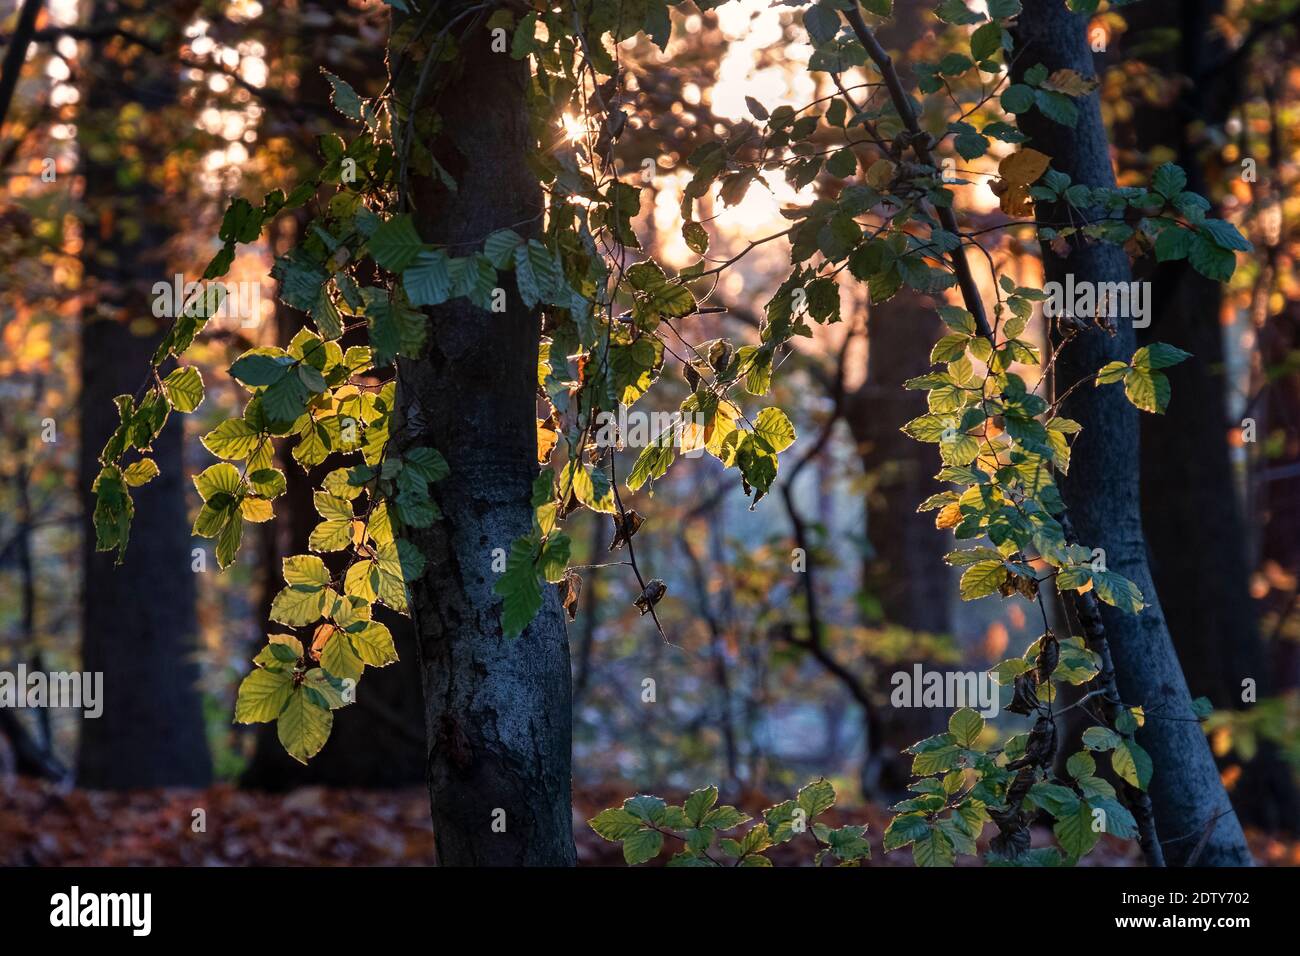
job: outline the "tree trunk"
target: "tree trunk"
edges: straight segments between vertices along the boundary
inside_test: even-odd
[[[132,327],[151,320],[150,292],[155,281],[167,281],[168,199],[156,182],[166,168],[166,147],[176,130],[165,120],[177,94],[174,59],[141,57],[127,67],[100,53],[90,63],[86,113],[79,118],[85,181],[82,259],[87,287],[81,334],[81,438],[79,481],[84,510],[83,668],[103,675],[103,715],[82,721],[77,778],[84,787],[112,789],[207,785],[211,772],[197,682],[195,592],[186,497],[189,484],[182,462],[183,423],[174,414],[151,450],[162,474],[134,492],[135,516],[126,563],[115,567],[116,553],[95,552],[93,482],[99,471],[98,454],[119,421],[113,397],[136,393],[163,328],[144,334]],[[123,148],[104,155],[99,137],[124,136],[117,124],[121,109],[133,104],[142,110],[135,126],[135,162]],[[97,5],[98,13],[115,16],[112,3]]]
[[[1151,279],[1153,314],[1150,328],[1139,333],[1139,342],[1163,341],[1191,352],[1192,358],[1169,372],[1175,397],[1165,417],[1144,416],[1141,427],[1142,512],[1152,557],[1152,573],[1165,600],[1167,619],[1192,695],[1208,697],[1217,708],[1241,709],[1243,680],[1253,679],[1260,697],[1276,693],[1279,685],[1267,664],[1257,604],[1250,595],[1247,528],[1229,454],[1221,284],[1204,277],[1185,259],[1149,266],[1142,277]],[[1218,150],[1197,129],[1222,124],[1239,99],[1238,69],[1211,71],[1209,64],[1225,54],[1211,23],[1223,10],[1222,0],[1159,0],[1138,5],[1129,13],[1125,44],[1131,40],[1148,63],[1173,80],[1185,79],[1172,99],[1138,103],[1122,144],[1134,147],[1136,165],[1160,144],[1174,149],[1188,176],[1187,189],[1208,195],[1206,165],[1211,163],[1213,180],[1223,172]],[[1243,819],[1262,825],[1294,827],[1300,804],[1293,776],[1272,742],[1263,741],[1258,755],[1246,765],[1233,799]],[[1174,45],[1143,43],[1177,23],[1180,41]],[[1214,553],[1214,562],[1194,558]]]
[[[510,273],[501,274],[509,303],[504,313],[487,313],[460,298],[431,310],[430,346],[422,359],[400,361],[398,407],[403,420],[403,442],[436,447],[448,460],[451,475],[433,487],[445,518],[426,531],[410,534],[428,560],[424,575],[409,583],[423,685],[428,752],[427,776],[438,856],[447,865],[572,865],[570,664],[565,626],[557,593],[546,586],[542,611],[517,640],[503,637],[492,554],[532,530],[531,486],[537,474],[535,412],[540,316],[522,304]],[[528,65],[492,50],[482,13],[458,24],[458,58],[437,81],[441,134],[426,145],[459,186],[450,192],[435,179],[413,175],[411,198],[420,235],[459,256],[473,250],[494,230],[510,226],[524,236],[537,235],[543,210],[539,184],[526,159],[534,146],[526,110]],[[409,99],[421,64],[390,61],[398,94]],[[429,35],[468,5],[454,2],[435,16]]]
[[[1148,718],[1137,739],[1151,754],[1155,768],[1150,790],[1160,840],[1171,865],[1186,864],[1195,852],[1200,865],[1248,865],[1251,858],[1200,726],[1192,717],[1190,696],[1171,641],[1148,564],[1139,507],[1138,413],[1118,386],[1081,387],[1067,402],[1064,413],[1082,424],[1069,475],[1061,478],[1062,493],[1081,541],[1105,550],[1108,567],[1134,581],[1149,604],[1138,616],[1100,606],[1122,697],[1127,704],[1143,706]],[[1094,186],[1114,186],[1114,176],[1096,94],[1077,100],[1080,116],[1074,129],[1053,123],[1036,111],[1021,116],[1021,125],[1033,143],[1053,156],[1054,167],[1071,175],[1074,181]],[[1067,11],[1063,0],[1026,0],[1015,34],[1016,76],[1040,62],[1050,70],[1069,68],[1091,76],[1094,72],[1083,19]],[[1108,360],[1129,360],[1137,342],[1131,322],[1120,319],[1113,335],[1093,325],[1073,339],[1058,358],[1057,379],[1064,386],[1092,375]],[[1108,243],[1074,247],[1064,258],[1043,247],[1046,280],[1062,282],[1069,272],[1077,282],[1127,282],[1132,277],[1125,251]],[[1066,212],[1040,203],[1037,214],[1042,222],[1061,221]]]
[[[866,510],[869,551],[862,564],[862,584],[871,622],[942,635],[951,631],[950,598],[953,581],[942,556],[952,547],[948,535],[935,527],[932,513],[917,513],[917,504],[943,487],[933,479],[932,450],[901,432],[901,425],[927,411],[925,393],[903,389],[904,381],[930,371],[929,348],[942,329],[931,302],[914,293],[902,292],[888,303],[871,307],[868,321],[866,382],[846,402],[845,417],[856,445],[868,486]],[[913,743],[945,729],[947,716],[934,708],[884,708],[879,713],[881,740],[870,740],[868,767],[864,769],[864,790],[890,793],[903,791],[912,780],[910,756],[902,751]],[[880,668],[877,690],[889,697],[889,670]],[[915,661],[899,661],[896,669],[908,671]]]

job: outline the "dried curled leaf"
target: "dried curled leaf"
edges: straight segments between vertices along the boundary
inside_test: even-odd
[[[615,528],[614,536],[609,546],[608,551],[620,550],[637,532],[644,522],[644,518],[633,509],[628,511],[612,516]]]
[[[643,616],[651,610],[663,597],[666,593],[667,589],[665,582],[657,578],[651,580],[645,587],[642,593],[634,602]]]

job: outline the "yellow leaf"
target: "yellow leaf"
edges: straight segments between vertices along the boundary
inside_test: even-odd
[[[880,188],[886,185],[894,176],[896,165],[888,159],[878,159],[867,170],[866,177],[868,184],[875,188]]]
[[[946,505],[940,510],[936,516],[935,525],[937,529],[945,529],[954,527],[960,523],[962,519],[962,514],[957,502],[953,502]]]
[[[537,419],[538,464],[546,464],[549,460],[552,452],[558,440],[558,432],[546,427],[543,419]]]
[[[1099,81],[1094,77],[1085,77],[1073,69],[1064,68],[1054,71],[1042,85],[1044,89],[1061,93],[1071,96],[1085,96],[1097,87]]]
[[[1037,180],[1047,169],[1051,158],[1043,153],[1032,148],[1025,147],[1001,160],[998,173],[1001,179],[1013,186],[1017,184],[1027,186]]]

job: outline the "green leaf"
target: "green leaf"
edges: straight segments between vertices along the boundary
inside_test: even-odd
[[[1060,818],[1054,826],[1053,830],[1063,850],[1073,859],[1078,859],[1091,850],[1099,840],[1100,834],[1093,829],[1093,814],[1088,802],[1080,801],[1077,808],[1074,812]]]
[[[962,708],[954,713],[949,720],[949,731],[958,746],[968,749],[975,747],[983,730],[985,721],[977,712],[970,708]]]
[[[249,673],[240,684],[235,705],[235,723],[254,723],[275,720],[283,711],[293,692],[292,673],[275,671],[258,667]]]
[[[687,247],[697,254],[702,256],[707,251],[709,243],[709,234],[703,225],[694,221],[686,221],[682,227],[682,236]]]
[[[650,261],[644,261],[631,266],[626,273],[629,283],[641,294],[638,298],[641,307],[648,312],[680,317],[692,313],[696,307],[695,297],[686,286],[669,280],[658,265]]]
[[[625,860],[629,865],[636,865],[647,861],[658,855],[663,845],[663,834],[655,830],[644,828],[636,831],[623,840],[623,852]]]
[[[720,831],[730,830],[748,821],[750,817],[733,806],[722,806],[713,808],[706,813],[701,821],[700,826]]]
[[[402,272],[402,283],[410,304],[415,307],[440,305],[451,298],[452,286],[447,254],[441,250],[421,251],[410,266]]]
[[[1253,246],[1238,230],[1234,225],[1223,220],[1215,219],[1206,219],[1198,225],[1198,231],[1207,236],[1217,245],[1225,249],[1246,252],[1253,252]]]
[[[1187,259],[1197,271],[1208,278],[1221,282],[1226,282],[1232,277],[1236,264],[1236,255],[1229,249],[1223,248],[1211,239],[1202,234],[1198,234],[1192,239]]]
[[[946,23],[957,25],[965,25],[979,22],[984,19],[983,14],[972,12],[962,0],[941,0],[936,11],[937,16]]]
[[[1112,767],[1115,773],[1130,784],[1143,790],[1147,789],[1153,773],[1153,765],[1149,754],[1133,740],[1123,740],[1115,748],[1111,756]]]
[[[1171,393],[1168,377],[1158,370],[1138,367],[1132,368],[1125,374],[1124,381],[1125,392],[1131,403],[1139,409],[1162,415],[1167,406]]]
[[[1177,260],[1188,257],[1194,233],[1176,224],[1167,225],[1158,235],[1155,244],[1156,261],[1161,262]]]
[[[336,630],[329,637],[320,656],[321,666],[330,674],[338,678],[356,680],[360,678],[364,670],[364,664],[354,651],[343,631]]]
[[[765,440],[774,452],[779,452],[789,447],[796,439],[795,428],[784,412],[778,407],[769,407],[762,410],[756,418],[754,431]]]
[[[1024,84],[1012,84],[1000,95],[1000,102],[1003,109],[1010,113],[1017,114],[1027,112],[1034,105],[1034,89]]]
[[[122,471],[122,478],[129,487],[138,487],[146,484],[160,473],[158,466],[152,459],[144,458],[135,462]]]
[[[1121,743],[1121,737],[1108,727],[1094,726],[1086,729],[1082,735],[1082,741],[1085,747],[1093,751],[1101,751],[1112,750]]]
[[[332,727],[333,715],[330,710],[311,701],[305,689],[300,687],[290,698],[277,723],[277,731],[280,742],[293,758],[304,764],[321,750],[328,739]]]
[[[1170,162],[1166,162],[1156,169],[1151,179],[1151,188],[1165,198],[1171,200],[1178,196],[1185,188],[1187,183],[1186,173],[1178,166]]]
[[[982,25],[973,32],[971,39],[971,56],[977,63],[986,60],[994,54],[1001,48],[1002,40],[1002,27],[996,23],[990,22]]]
[[[329,586],[330,574],[323,561],[314,555],[295,555],[282,559],[282,571],[284,579],[288,585],[305,587],[318,590]]]
[[[516,285],[525,304],[531,309],[541,302],[548,302],[557,298],[564,284],[562,271],[553,254],[545,245],[535,239],[530,239],[527,243],[519,246],[514,250]]]
[[[971,565],[963,572],[959,584],[959,592],[962,600],[973,600],[995,593],[1006,579],[1008,573],[1003,561],[981,561]]]
[[[923,813],[906,813],[895,816],[891,821],[885,832],[883,839],[883,846],[886,851],[897,849],[912,843],[917,840],[928,838],[930,829]]]
[[[285,354],[273,355],[256,352],[247,352],[233,363],[230,367],[231,376],[247,386],[254,387],[270,386],[288,375],[295,359]]]
[[[1137,349],[1134,354],[1131,364],[1136,367],[1147,367],[1157,369],[1169,367],[1180,363],[1191,357],[1190,353],[1169,344],[1157,342],[1145,347]]]
[[[194,366],[181,366],[168,375],[163,382],[163,387],[168,400],[174,410],[184,413],[193,412],[204,400],[204,387],[202,377],[198,368]]]
[[[373,621],[366,621],[362,626],[353,625],[347,629],[347,633],[357,654],[365,664],[375,667],[382,667],[399,660],[390,630],[383,624]]]
[[[352,86],[326,69],[321,68],[321,72],[332,86],[331,102],[335,109],[344,116],[358,122],[363,122],[363,102]]]
[[[506,637],[518,637],[536,616],[542,605],[542,595],[533,559],[534,540],[524,536],[512,542],[506,569],[494,586],[494,593],[503,598],[502,627]]]
[[[965,354],[967,346],[970,341],[970,335],[961,333],[954,333],[943,336],[934,346],[930,355],[930,364],[938,364],[953,361],[960,358]]]
[[[1039,89],[1034,92],[1035,101],[1040,111],[1048,118],[1059,124],[1072,128],[1076,125],[1078,118],[1078,110],[1074,103],[1069,96],[1058,92],[1043,89]]]
[[[201,438],[201,442],[207,450],[217,457],[233,460],[241,460],[249,456],[263,440],[261,434],[243,419],[231,419],[222,422],[210,432]]]
[[[643,825],[642,821],[620,808],[611,808],[603,811],[588,821],[589,826],[600,836],[604,839],[611,842],[621,842],[641,830]]]
[[[369,252],[379,266],[393,273],[402,273],[413,263],[424,248],[424,244],[416,231],[410,215],[404,213],[393,217],[380,225],[369,239]]]
[[[804,810],[807,816],[807,822],[811,823],[814,817],[833,806],[835,801],[835,793],[833,785],[825,779],[821,779],[808,784],[798,791],[796,801],[799,807]]]
[[[689,821],[693,826],[698,826],[706,813],[715,805],[718,797],[718,789],[715,785],[692,792],[685,802],[684,810]]]
[[[913,860],[918,867],[947,867],[955,865],[956,852],[952,839],[938,826],[930,827],[927,835],[916,839],[913,845]]]
[[[1134,583],[1116,572],[1106,571],[1092,573],[1094,588],[1099,599],[1112,606],[1133,614],[1139,613],[1145,606],[1142,593]]]

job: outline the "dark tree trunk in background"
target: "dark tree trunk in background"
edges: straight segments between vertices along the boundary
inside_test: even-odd
[[[901,432],[901,425],[926,411],[925,393],[903,389],[903,382],[930,370],[928,345],[942,333],[931,302],[902,293],[885,305],[872,307],[868,325],[867,382],[852,396],[845,413],[870,486],[867,502],[867,531],[871,551],[864,561],[863,580],[869,598],[879,602],[880,620],[907,628],[934,633],[946,633],[951,625],[949,584],[941,557],[951,548],[948,534],[934,527],[933,514],[918,514],[916,508],[925,498],[944,488],[932,478],[936,468],[928,449]]]
[[[866,519],[868,550],[862,564],[862,587],[867,622],[943,635],[951,632],[951,578],[942,557],[951,547],[950,534],[935,527],[933,513],[917,513],[918,504],[944,487],[935,482],[932,450],[901,432],[901,425],[926,411],[925,393],[903,389],[904,381],[930,371],[929,346],[942,333],[932,302],[918,295],[903,291],[888,303],[871,307],[868,321],[866,382],[846,401],[845,417],[859,454],[867,484]],[[911,780],[911,758],[902,749],[945,728],[947,716],[933,709],[881,707],[879,717],[881,740],[869,741],[879,766],[871,769],[871,790],[902,791]],[[877,690],[887,698],[889,672],[882,668]],[[898,661],[897,669],[910,670],[913,661]]]
[[[170,280],[166,254],[169,200],[154,181],[164,170],[167,144],[177,136],[163,111],[176,101],[175,59],[144,57],[127,67],[99,53],[88,63],[87,112],[78,120],[85,179],[82,259],[87,291],[81,331],[81,440],[79,482],[84,508],[83,670],[103,673],[103,716],[82,721],[78,775],[81,786],[110,789],[206,785],[211,772],[197,681],[195,594],[186,495],[190,483],[182,463],[182,417],[173,415],[152,448],[161,475],[134,492],[135,516],[125,563],[115,567],[115,553],[94,552],[92,484],[99,471],[98,454],[119,421],[113,397],[138,392],[166,320],[152,320],[152,284]],[[133,103],[141,110],[132,144],[140,161],[132,163],[126,150],[104,150],[125,135],[118,124],[120,110]],[[114,3],[98,4],[100,16],[117,16]],[[131,327],[142,322],[154,326],[146,330]]]
[[[1247,529],[1229,455],[1221,284],[1200,274],[1185,259],[1166,263],[1143,262],[1138,277],[1152,280],[1151,327],[1138,332],[1140,344],[1162,341],[1191,352],[1192,358],[1169,371],[1174,396],[1165,415],[1141,417],[1142,516],[1151,552],[1152,573],[1162,596],[1167,620],[1192,695],[1208,697],[1217,708],[1237,709],[1251,705],[1242,701],[1242,680],[1253,679],[1261,697],[1277,690],[1265,657],[1256,602],[1250,597]],[[1223,0],[1150,0],[1125,13],[1130,26],[1125,35],[1146,61],[1172,80],[1187,78],[1172,101],[1140,101],[1119,145],[1136,148],[1135,164],[1156,146],[1172,148],[1188,177],[1188,189],[1207,196],[1206,164],[1222,174],[1218,146],[1204,136],[1204,128],[1222,125],[1237,99],[1237,70],[1209,71],[1209,64],[1225,54],[1211,20],[1223,12]],[[1300,808],[1291,771],[1279,758],[1275,746],[1265,740],[1258,756],[1246,766],[1234,801],[1244,819],[1274,828],[1294,824]],[[1152,44],[1153,31],[1179,30],[1177,43]]]
[[[430,346],[424,358],[400,362],[398,403],[407,442],[435,447],[447,457],[451,475],[433,487],[445,518],[427,531],[411,534],[428,560],[423,577],[409,583],[426,705],[429,792],[439,860],[448,865],[572,865],[575,861],[571,814],[571,733],[569,652],[562,612],[555,589],[546,586],[542,611],[518,639],[503,637],[492,561],[494,552],[532,529],[531,486],[537,472],[535,419],[539,316],[522,305],[511,274],[501,273],[509,304],[504,314],[481,311],[462,298],[431,310]],[[540,188],[526,161],[533,144],[524,101],[530,74],[526,63],[490,51],[486,15],[480,12],[457,24],[459,63],[443,68],[457,73],[438,76],[437,106],[443,134],[427,145],[459,185],[452,193],[432,179],[412,175],[416,224],[425,241],[444,243],[457,256],[475,250],[493,230],[511,226],[525,236],[538,234],[542,209]],[[399,95],[411,96],[421,64],[390,62]],[[443,4],[429,33],[468,4]],[[506,832],[493,830],[502,810]]]
[[[1150,717],[1138,734],[1138,741],[1151,753],[1155,769],[1150,787],[1155,819],[1167,859],[1173,865],[1183,864],[1199,848],[1199,865],[1246,865],[1251,858],[1199,723],[1192,719],[1191,699],[1173,647],[1148,564],[1139,506],[1138,413],[1118,386],[1080,388],[1067,402],[1063,413],[1082,424],[1068,476],[1061,478],[1062,492],[1082,543],[1105,549],[1108,566],[1136,583],[1149,606],[1134,616],[1100,606],[1124,703],[1143,706]],[[1054,167],[1091,186],[1110,186],[1115,182],[1096,93],[1077,101],[1080,116],[1074,129],[1053,123],[1036,110],[1021,117],[1021,125],[1033,144],[1051,155]],[[1095,74],[1082,18],[1068,12],[1063,0],[1026,0],[1015,33],[1016,77],[1039,62],[1051,70],[1070,67],[1086,76]],[[1137,343],[1131,321],[1119,320],[1113,336],[1094,325],[1071,341],[1058,360],[1056,381],[1066,384],[1091,376],[1107,361],[1129,359]],[[1062,282],[1069,272],[1080,282],[1129,282],[1131,270],[1124,250],[1106,243],[1074,248],[1064,259],[1043,247],[1046,280]],[[1036,213],[1045,221],[1059,221],[1065,212],[1041,204]]]

